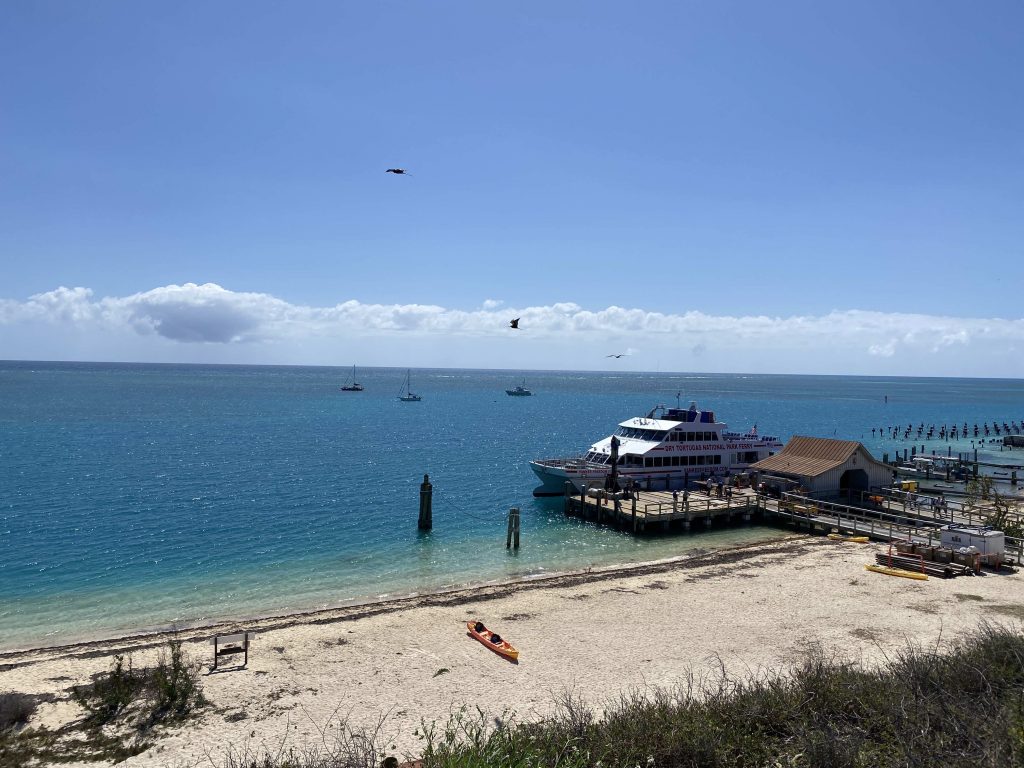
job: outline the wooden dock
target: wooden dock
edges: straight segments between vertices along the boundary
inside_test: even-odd
[[[675,495],[666,491],[637,491],[614,494],[598,491],[564,496],[565,514],[639,534],[678,531],[686,532],[706,529],[716,525],[758,522],[792,527],[822,534],[834,531],[851,535],[865,535],[876,541],[887,542],[901,541],[937,546],[941,543],[940,527],[952,523],[967,525],[982,525],[986,510],[957,505],[956,509],[901,509],[899,500],[888,498],[884,504],[871,507],[790,494],[777,499],[746,489],[734,489],[730,498],[698,491]],[[1006,536],[1006,558],[1024,566],[1024,541]]]
[[[749,489],[734,489],[731,498],[709,495],[700,490],[676,495],[666,491],[636,491],[632,493],[610,494],[599,492],[595,495],[574,494],[565,496],[565,513],[637,533],[676,530],[689,531],[692,525],[710,527],[717,522],[750,522],[759,511],[757,494]]]
[[[779,523],[820,533],[835,531],[850,535],[865,535],[876,541],[889,542],[909,542],[931,546],[941,546],[941,527],[953,523],[960,525],[981,525],[983,520],[981,511],[963,508],[951,514],[946,511],[936,514],[921,510],[908,512],[887,507],[868,508],[792,494],[784,494],[780,500],[761,496],[757,499],[765,522]],[[1006,558],[1018,564],[1024,564],[1024,541],[1007,536],[1005,540]]]

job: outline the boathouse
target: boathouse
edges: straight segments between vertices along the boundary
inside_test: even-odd
[[[793,436],[779,453],[751,465],[750,470],[758,473],[758,478],[769,489],[788,491],[799,487],[820,495],[843,494],[849,491],[864,491],[891,485],[893,477],[892,468],[875,459],[860,442],[803,436]]]

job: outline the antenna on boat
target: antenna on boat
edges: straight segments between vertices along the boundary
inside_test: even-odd
[[[676,397],[677,401],[677,410],[680,409],[680,405],[681,391],[677,391]]]

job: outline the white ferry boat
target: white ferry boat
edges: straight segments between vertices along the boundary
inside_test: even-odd
[[[566,482],[572,482],[577,491],[587,484],[602,483],[611,471],[611,445],[613,438],[619,440],[617,472],[621,485],[634,481],[646,489],[681,489],[690,481],[740,472],[750,465],[771,455],[784,446],[777,436],[758,435],[756,425],[746,433],[729,432],[725,423],[716,421],[714,411],[700,411],[693,401],[687,410],[659,405],[644,417],[636,417],[620,423],[617,432],[592,445],[586,455],[576,458],[538,459],[529,463],[543,485],[534,490],[534,496],[564,495]]]

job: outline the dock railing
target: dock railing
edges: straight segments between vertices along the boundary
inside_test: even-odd
[[[777,502],[764,496],[759,496],[759,506],[768,515],[774,515],[794,523],[834,527],[844,533],[867,535],[872,538],[892,541],[905,540],[937,546],[941,544],[941,527],[949,524],[950,520],[937,517],[928,517],[912,512],[906,513],[883,508],[861,508],[809,496],[789,493],[784,493]],[[1005,536],[1005,553],[1007,558],[1019,564],[1024,564],[1024,540]],[[972,523],[954,520],[956,524],[981,525],[980,521]],[[970,515],[965,513],[964,517],[970,519]]]
[[[695,496],[691,494],[685,501],[681,495],[676,502],[669,501],[649,502],[643,504],[642,511],[648,518],[656,518],[664,516],[682,515],[699,516],[714,514],[729,510],[736,511],[745,510],[757,504],[749,495],[736,496],[730,499],[704,496],[706,495]]]

